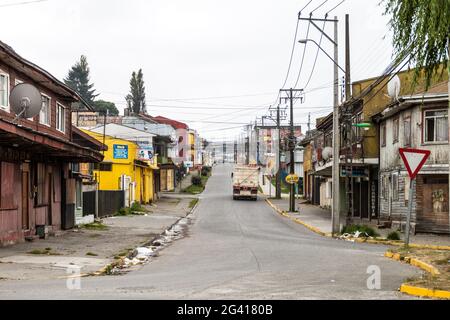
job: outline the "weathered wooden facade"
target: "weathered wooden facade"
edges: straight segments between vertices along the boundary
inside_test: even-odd
[[[450,233],[448,191],[449,154],[450,150],[448,134],[448,102],[447,81],[433,88],[425,94],[401,97],[373,118],[379,123],[380,149],[380,219],[396,228],[404,229],[409,201],[413,201],[412,223],[413,229],[417,232]],[[416,186],[413,199],[409,199],[409,186],[410,180],[405,167],[399,155],[399,148],[417,148],[431,151],[431,155],[416,179]]]
[[[88,162],[98,162],[102,160],[102,153],[74,142],[71,121],[71,111],[81,106],[81,97],[46,71],[21,57],[9,46],[0,41],[0,188],[0,245],[22,241],[26,238],[70,228],[74,225],[76,200],[76,179],[73,175],[71,163]],[[13,122],[14,117],[9,104],[9,94],[14,86],[23,82],[33,84],[42,94],[42,108],[40,114],[31,119],[20,119],[18,123]]]

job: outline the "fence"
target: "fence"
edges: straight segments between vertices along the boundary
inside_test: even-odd
[[[121,190],[117,191],[98,191],[98,217],[100,218],[112,215],[125,206],[125,200],[124,191]],[[88,192],[83,192],[83,215],[95,215],[95,191],[90,191]]]

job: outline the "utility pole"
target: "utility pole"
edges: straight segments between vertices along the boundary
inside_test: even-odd
[[[296,139],[294,129],[294,112],[293,108],[294,104],[294,100],[301,99],[299,100],[303,101],[303,97],[304,89],[295,89],[289,88],[291,89],[281,89],[280,92],[287,94],[287,97],[284,97],[285,100],[289,100],[290,104],[290,130],[288,148],[290,152],[290,174],[293,175],[295,174],[295,154],[294,154],[296,143]],[[289,212],[296,212],[295,199],[295,188],[294,184],[290,184]],[[294,97],[294,93],[301,93],[298,95]]]
[[[276,182],[276,191],[275,198],[277,199],[281,199],[281,135],[280,114],[280,104],[277,105],[276,117],[276,121],[278,137],[277,157],[277,161],[278,167],[277,165]]]
[[[340,231],[340,148],[339,103],[339,91],[338,58],[338,21],[336,15],[334,18],[334,62],[335,60],[334,69],[334,100],[333,107],[334,105],[333,116],[333,156],[332,179],[333,196],[332,217],[332,234],[338,234]]]

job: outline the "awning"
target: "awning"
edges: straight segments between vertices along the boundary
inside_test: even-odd
[[[21,159],[35,160],[40,161],[48,161],[54,159],[76,163],[81,162],[90,163],[103,161],[103,154],[88,147],[83,147],[79,145],[61,138],[37,131],[33,129],[17,125],[5,119],[0,119],[0,147],[15,151],[21,154]]]

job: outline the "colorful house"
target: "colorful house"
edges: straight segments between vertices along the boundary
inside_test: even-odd
[[[99,191],[116,191],[120,190],[124,191],[124,202],[125,206],[130,206],[135,202],[145,204],[153,202],[156,198],[155,189],[155,183],[153,171],[158,169],[156,162],[156,158],[152,152],[151,144],[143,145],[143,140],[133,139],[133,129],[127,127],[129,134],[129,139],[125,139],[126,135],[119,135],[123,138],[106,134],[105,137],[102,132],[103,126],[90,130],[82,130],[99,141],[104,141],[104,144],[109,148],[104,154],[104,161],[94,166],[94,175],[99,185]],[[117,132],[116,127],[123,127],[115,124],[108,124],[105,132]],[[139,134],[143,135],[146,133],[142,132]]]

